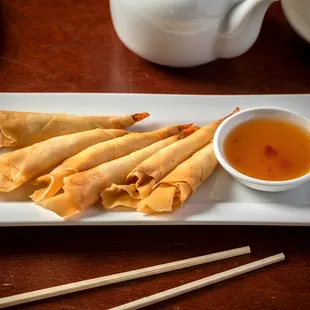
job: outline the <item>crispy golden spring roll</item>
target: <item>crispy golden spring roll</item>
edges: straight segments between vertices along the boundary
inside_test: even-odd
[[[74,174],[88,170],[106,162],[119,158],[140,149],[171,136],[176,135],[186,128],[191,126],[191,124],[187,125],[179,125],[171,126],[150,132],[140,133],[129,133],[128,135],[104,142],[92,146],[86,149],[74,156],[69,158],[51,172],[37,179],[37,183],[45,185],[42,189],[37,190],[31,197],[36,202],[53,197],[64,185],[64,178]]]
[[[68,158],[76,154],[92,145],[127,134],[129,132],[121,129],[96,129],[79,133],[56,137],[13,152],[2,155],[0,155],[0,191],[9,192],[25,183],[35,177],[58,165]]]
[[[170,137],[164,140],[159,141],[147,147],[120,158],[100,165],[92,169],[68,177],[64,179],[64,193],[39,202],[38,204],[64,217],[68,216],[74,212],[87,208],[100,201],[100,194],[104,189],[109,187],[114,183],[123,183],[129,171],[131,171],[135,166],[162,148],[178,140],[180,135]]]
[[[55,137],[94,129],[98,128],[103,129],[121,129],[132,125],[136,122],[140,121],[149,116],[149,113],[143,113],[131,115],[117,116],[83,116],[64,114],[55,114],[30,112],[0,111],[0,147],[25,147]]]
[[[168,212],[181,206],[213,172],[218,163],[213,150],[213,143],[210,143],[181,164],[154,187],[154,189],[148,197],[140,202],[137,211],[145,213],[164,212]]]
[[[136,189],[135,184],[129,184],[125,185],[119,184],[112,184],[109,188],[105,189],[101,194],[102,200],[104,205],[106,209],[110,209],[119,206],[125,206],[133,208],[137,208],[139,204],[141,198],[139,193]],[[191,126],[193,127],[188,128],[183,131],[181,135],[181,139],[185,138],[192,134],[200,128],[196,126]]]
[[[161,180],[180,164],[200,149],[209,143],[213,138],[215,132],[218,127],[228,116],[200,129],[185,139],[181,140],[174,144],[162,149],[133,169],[127,176],[125,185],[129,186],[122,186],[125,184],[120,184],[123,190],[127,191],[130,196],[135,199],[144,199],[151,193],[153,186]],[[239,111],[238,107],[233,113]],[[116,187],[114,188],[119,192]]]

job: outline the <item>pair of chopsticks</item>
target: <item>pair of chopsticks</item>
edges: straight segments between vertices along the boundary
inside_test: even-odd
[[[251,247],[247,246],[230,250],[173,262],[135,270],[97,278],[67,284],[15,295],[8,297],[0,298],[0,308],[8,307],[71,293],[99,287],[158,274],[182,269],[237,256],[251,253]],[[193,282],[146,297],[137,300],[111,309],[109,310],[133,310],[142,308],[180,295],[194,290],[226,280],[234,277],[281,261],[285,259],[284,253],[275,255],[219,273]]]

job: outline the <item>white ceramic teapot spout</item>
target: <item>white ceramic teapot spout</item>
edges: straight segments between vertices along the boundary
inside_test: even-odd
[[[235,4],[227,14],[225,18],[224,18],[220,27],[220,33],[216,45],[216,55],[220,58],[229,58],[236,57],[245,53],[249,49],[250,49],[255,42],[260,32],[262,24],[266,11],[273,2],[276,2],[280,0],[245,0],[241,2],[237,0],[235,0]]]

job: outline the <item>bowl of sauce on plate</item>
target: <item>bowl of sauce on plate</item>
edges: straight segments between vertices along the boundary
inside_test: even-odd
[[[293,112],[287,110],[271,108],[256,108],[242,111],[234,115],[223,122],[218,129],[214,138],[214,147],[215,153],[220,163],[226,171],[239,181],[245,185],[259,190],[270,191],[282,191],[294,188],[310,180],[310,120]]]
[[[300,177],[306,174],[310,171],[310,134],[306,129],[298,125],[285,120],[261,118],[247,121],[235,127],[226,138],[224,144],[224,153],[229,164],[235,169],[244,174],[257,179],[272,181],[284,181]]]

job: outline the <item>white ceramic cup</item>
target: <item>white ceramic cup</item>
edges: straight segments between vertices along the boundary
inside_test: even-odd
[[[300,115],[285,109],[273,108],[252,108],[237,113],[228,118],[220,125],[215,134],[214,139],[214,151],[217,158],[222,167],[233,177],[242,184],[251,188],[263,191],[272,192],[280,192],[295,188],[309,181],[310,181],[310,173],[295,179],[284,181],[267,181],[258,179],[242,174],[231,166],[226,159],[223,149],[225,140],[227,136],[234,128],[240,124],[256,118],[268,118],[285,120],[299,125],[310,131],[310,120]]]
[[[288,21],[292,27],[296,32],[298,34],[305,40],[310,44],[310,0],[282,0],[281,4],[285,15]]]

